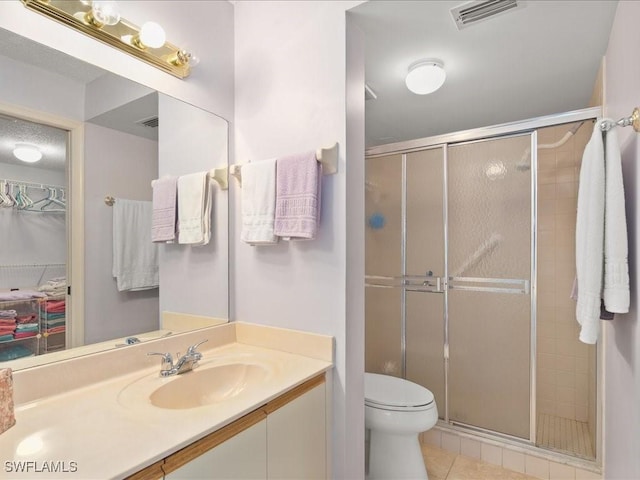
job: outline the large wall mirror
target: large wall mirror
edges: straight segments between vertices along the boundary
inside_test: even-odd
[[[157,244],[160,275],[159,288],[119,292],[113,273],[114,232],[113,221],[114,207],[105,199],[152,201],[151,181],[165,175],[178,176],[228,166],[228,123],[224,118],[88,64],[0,28],[0,64],[3,72],[0,87],[0,365],[20,368],[125,345],[131,336],[143,341],[228,321],[228,194],[212,181],[211,241],[206,245]],[[17,146],[38,146],[43,158],[33,163],[18,159],[14,151]],[[187,278],[206,271],[205,281],[194,288],[181,288]]]

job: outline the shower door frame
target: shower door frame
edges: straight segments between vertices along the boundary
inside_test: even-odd
[[[444,262],[445,276],[442,288],[444,307],[443,328],[444,326],[445,411],[444,420],[447,425],[453,425],[492,436],[527,443],[536,447],[537,391],[536,379],[537,371],[536,355],[537,351],[537,229],[537,129],[563,124],[595,119],[602,115],[602,107],[593,107],[519,121],[401,142],[368,148],[365,152],[365,157],[369,158],[402,154],[402,199],[401,242],[402,276],[406,275],[406,249],[405,245],[407,236],[406,209],[406,160],[409,153],[431,149],[441,148],[443,152],[443,180]],[[448,310],[448,292],[449,288],[447,251],[448,247],[447,160],[448,145],[511,137],[525,134],[531,134],[531,277],[530,294],[531,298],[530,363],[530,427],[528,440],[474,426],[451,422],[449,417],[448,354],[449,341]],[[602,425],[601,411],[602,399],[600,373],[602,362],[602,344],[597,350],[597,413],[596,462],[600,462]],[[406,377],[406,291],[404,287],[401,296],[401,366],[402,376]]]

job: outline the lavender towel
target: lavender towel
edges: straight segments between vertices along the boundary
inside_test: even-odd
[[[177,177],[169,176],[158,179],[153,183],[153,195],[152,242],[174,242],[176,235],[176,211],[177,189]]]
[[[317,233],[320,215],[321,195],[321,179],[322,175],[321,164],[317,161],[314,151],[285,157],[277,159],[276,176],[276,204],[274,233],[281,237],[288,237],[292,239],[314,239]]]

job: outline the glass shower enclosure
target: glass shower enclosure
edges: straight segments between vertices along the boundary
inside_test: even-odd
[[[535,273],[532,268],[532,153],[535,149],[535,132],[441,146],[420,151],[368,159],[366,179],[368,228],[366,238],[367,371],[403,376],[427,387],[433,392],[443,420],[524,439],[530,439],[530,408],[532,315],[531,284]]]
[[[579,343],[574,301],[568,297],[575,274],[575,212],[581,155],[590,136],[589,121],[599,115],[599,109],[587,109],[532,120],[368,149],[366,161],[365,206],[366,223],[365,350],[365,371],[404,377],[433,391],[443,426],[451,426],[509,442],[522,443],[592,460],[598,456],[598,426],[597,348]]]

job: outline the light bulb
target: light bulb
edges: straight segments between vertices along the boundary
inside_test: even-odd
[[[120,20],[120,16],[119,9],[115,1],[107,1],[97,0],[92,2],[92,14],[95,21],[102,25],[116,25]]]
[[[443,84],[446,78],[446,73],[440,60],[427,59],[416,62],[409,67],[409,71],[405,80],[407,88],[414,93],[422,95],[431,93],[439,89]]]
[[[139,41],[143,46],[153,48],[158,48],[162,47],[165,43],[166,39],[166,35],[164,30],[158,23],[152,22],[147,22],[142,25],[139,35]]]
[[[27,144],[16,144],[16,145],[13,151],[14,156],[20,160],[29,163],[34,163],[40,160],[43,156],[41,151],[35,146]]]

